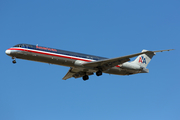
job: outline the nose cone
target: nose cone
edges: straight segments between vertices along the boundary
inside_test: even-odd
[[[11,51],[12,50],[7,50],[4,52],[8,55],[10,55]]]

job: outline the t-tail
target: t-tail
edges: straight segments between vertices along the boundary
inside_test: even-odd
[[[127,69],[138,71],[140,70],[142,74],[143,73],[148,73],[149,71],[150,70],[146,68],[149,63],[153,57],[155,55],[156,55],[157,52],[160,52],[173,50],[174,49],[169,49],[167,50],[152,51],[144,50],[142,50],[142,53],[144,54],[139,55],[135,60],[131,62],[127,62],[123,63],[121,67]]]
[[[155,55],[156,55],[157,52],[160,52],[173,50],[175,49],[167,49],[169,50],[164,50],[154,51],[142,50],[142,52],[146,52],[144,54],[140,55],[133,61],[131,63],[138,65],[142,68],[143,68],[142,73],[148,73],[149,71],[150,70],[146,68],[149,63],[153,57]]]

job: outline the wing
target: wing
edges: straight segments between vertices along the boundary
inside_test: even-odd
[[[93,72],[92,72],[85,68],[70,68],[68,72],[63,78],[63,80],[64,80],[68,79],[72,77],[76,78],[83,77],[85,75],[92,75],[95,73]]]
[[[64,80],[68,79],[72,77],[76,78],[83,77],[85,75],[93,75],[94,73],[95,72],[99,70],[104,71],[109,69],[113,67],[124,63],[131,60],[129,59],[139,55],[149,53],[154,54],[158,52],[169,51],[174,49],[169,49],[167,50],[151,51],[146,51],[139,53],[134,54],[120,57],[110,59],[106,59],[98,61],[88,62],[81,65],[83,66],[76,68],[77,67],[71,68],[70,69],[66,75],[64,76],[63,80]]]
[[[144,52],[138,53],[130,55],[119,57],[110,59],[106,59],[98,61],[96,61],[85,63],[82,65],[85,67],[94,68],[92,69],[100,70],[104,71],[115,66],[119,65],[128,61],[130,61],[130,58],[132,58],[139,55],[150,52],[153,52],[151,51],[146,51]]]

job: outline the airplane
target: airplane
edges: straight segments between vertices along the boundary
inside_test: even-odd
[[[5,52],[8,56],[12,57],[13,61],[12,61],[15,65],[16,61],[16,58],[47,63],[49,64],[53,64],[70,67],[69,71],[67,73],[63,78],[63,80],[66,80],[73,77],[78,78],[82,77],[84,81],[88,80],[90,75],[93,75],[95,72],[97,76],[101,76],[103,72],[104,73],[112,74],[117,75],[129,75],[141,73],[148,73],[149,69],[146,68],[153,56],[158,52],[169,51],[173,50],[174,49],[162,50],[154,51],[142,50],[142,52],[125,56],[113,58],[108,59],[108,58],[91,55],[73,52],[62,50],[36,45],[26,44],[18,44],[6,50]],[[137,57],[134,61],[130,61],[130,58],[136,57],[137,55]]]

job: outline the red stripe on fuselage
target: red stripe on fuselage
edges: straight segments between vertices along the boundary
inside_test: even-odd
[[[53,56],[58,57],[66,58],[71,59],[84,61],[89,62],[93,61],[91,60],[89,60],[81,58],[76,58],[72,56],[62,55],[55,53],[47,53],[43,51],[33,50],[22,48],[10,48],[7,50],[16,50],[29,52],[36,53],[40,54]],[[120,67],[118,64],[116,67]]]
[[[11,48],[7,50],[16,50],[29,52],[36,53],[40,54],[53,56],[57,57],[68,58],[69,59],[80,60],[88,62],[91,62],[93,60],[88,60],[80,58],[76,58],[72,56],[62,55],[54,53],[47,53],[42,51],[32,50],[21,48]]]

